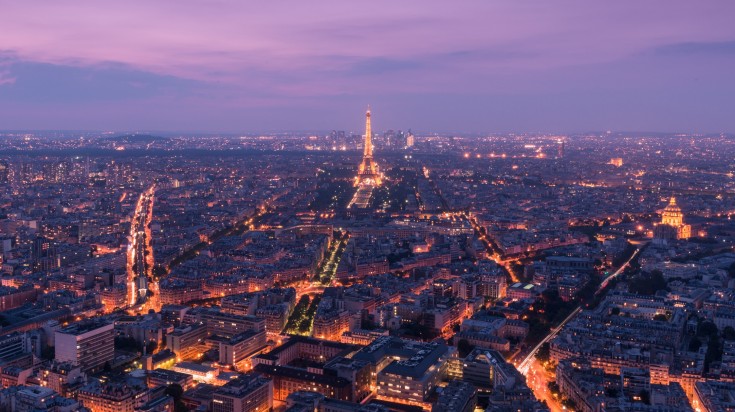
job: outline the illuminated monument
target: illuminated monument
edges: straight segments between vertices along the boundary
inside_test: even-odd
[[[362,161],[360,164],[354,185],[358,188],[356,192],[348,206],[348,209],[367,209],[370,203],[372,192],[374,188],[381,185],[382,179],[378,166],[373,157],[373,151],[371,125],[371,113],[369,107],[366,113],[366,127],[364,145],[364,152]]]
[[[378,166],[373,157],[373,151],[371,127],[371,113],[369,107],[366,113],[366,128],[364,144],[364,152],[363,159],[359,167],[358,174],[355,180],[355,186],[365,185],[380,186],[381,182],[381,178]]]
[[[687,239],[691,237],[691,226],[684,223],[682,209],[677,205],[675,197],[671,197],[669,203],[663,211],[661,223],[656,226],[655,234],[655,238],[664,240],[669,239]]]

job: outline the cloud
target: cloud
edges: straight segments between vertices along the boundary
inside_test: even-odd
[[[0,57],[0,102],[26,104],[32,112],[37,106],[48,105],[48,113],[58,113],[63,104],[71,123],[75,107],[111,120],[114,113],[128,113],[130,121],[156,125],[155,112],[168,118],[160,124],[200,121],[203,128],[251,126],[266,118],[281,121],[292,116],[296,129],[299,121],[313,121],[302,113],[321,113],[324,120],[353,106],[359,111],[366,102],[405,101],[406,111],[411,102],[420,105],[428,123],[441,120],[437,113],[455,111],[477,115],[475,127],[498,124],[473,105],[500,106],[513,100],[518,108],[561,107],[569,113],[555,112],[561,122],[582,123],[575,110],[586,109],[558,99],[590,98],[621,89],[632,99],[643,99],[662,90],[687,90],[697,73],[710,91],[731,80],[724,67],[707,64],[707,60],[731,55],[735,29],[730,20],[735,11],[735,2],[716,0],[701,2],[670,0],[594,2],[571,0],[532,3],[515,2],[407,0],[401,2],[378,0],[363,4],[333,0],[322,0],[319,5],[293,0],[259,3],[217,0],[94,2],[80,0],[25,2],[0,1],[0,37],[6,58]],[[701,56],[699,64],[681,62],[674,70],[669,56]],[[147,110],[124,109],[127,103]],[[681,98],[682,107],[697,103]],[[518,118],[519,127],[527,126],[522,116]],[[470,127],[471,119],[457,117]],[[242,113],[259,113],[250,119]]]
[[[665,56],[684,56],[703,55],[726,56],[735,56],[735,40],[730,41],[698,42],[688,42],[668,44],[657,47],[653,50],[654,54]]]
[[[635,52],[667,43],[712,41],[732,31],[725,9],[735,10],[731,4],[714,1],[721,9],[706,5],[696,7],[684,2],[621,2],[593,5],[570,1],[548,4],[525,5],[475,1],[455,3],[416,1],[399,2],[376,1],[367,6],[326,0],[319,9],[308,3],[292,1],[255,5],[232,1],[220,1],[214,6],[207,1],[153,2],[134,0],[126,3],[52,2],[6,2],[0,17],[4,47],[13,50],[21,60],[67,65],[86,66],[115,61],[139,70],[197,80],[243,84],[251,80],[241,74],[263,72],[311,80],[304,72],[318,73],[323,70],[357,76],[426,67],[427,56],[448,56],[446,60],[471,57],[477,67],[528,70],[541,66],[554,67],[616,60]],[[347,64],[324,68],[335,56],[343,58]],[[440,58],[429,61],[432,65],[448,63]],[[696,21],[709,21],[706,31]]]
[[[103,63],[87,66],[70,66],[5,59],[0,65],[0,85],[5,85],[0,97],[0,101],[29,102],[49,103],[54,102],[69,104],[92,101],[131,100],[163,95],[181,95],[190,93],[200,86],[198,82],[138,70],[116,63]]]
[[[16,79],[11,73],[9,68],[6,68],[1,65],[0,66],[0,86],[14,84],[16,80]]]
[[[12,53],[2,52],[0,49],[0,86],[14,84],[16,80],[11,71],[12,57]]]

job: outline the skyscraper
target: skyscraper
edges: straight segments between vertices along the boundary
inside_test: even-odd
[[[414,136],[411,131],[410,128],[406,136],[405,145],[406,148],[410,148],[414,146],[415,140]]]
[[[565,142],[561,139],[557,141],[557,158],[562,159],[564,158],[565,154]]]

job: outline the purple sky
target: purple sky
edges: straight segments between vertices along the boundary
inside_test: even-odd
[[[444,131],[571,131],[604,130],[735,132],[735,1],[712,1],[426,1],[205,1],[0,1],[0,129],[106,129],[243,132],[264,130],[341,129],[360,130],[366,105],[373,107],[375,129],[395,128]]]

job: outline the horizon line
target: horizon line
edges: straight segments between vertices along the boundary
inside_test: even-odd
[[[166,135],[177,134],[189,137],[198,137],[195,135],[211,135],[208,137],[217,137],[215,135],[248,137],[245,135],[266,134],[306,134],[329,133],[333,131],[342,131],[362,135],[362,132],[336,128],[328,129],[293,129],[271,130],[238,131],[174,130],[136,130],[70,129],[65,128],[61,129],[0,129],[0,134],[21,133],[95,133],[112,137],[130,135],[150,135],[154,137],[171,137]],[[454,130],[430,131],[420,130],[416,131],[412,128],[407,128],[405,131],[411,130],[413,135],[419,137],[433,136],[442,137],[465,137],[462,135],[479,135],[483,136],[504,135],[531,135],[535,136],[552,135],[574,136],[589,135],[625,135],[638,134],[667,135],[683,137],[712,136],[735,137],[735,131],[700,132],[684,131],[659,131],[611,130],[555,131],[465,131]],[[396,131],[404,131],[400,129],[387,128],[378,130],[383,133],[389,130]],[[446,136],[454,133],[455,136]],[[162,136],[154,136],[158,133]]]

